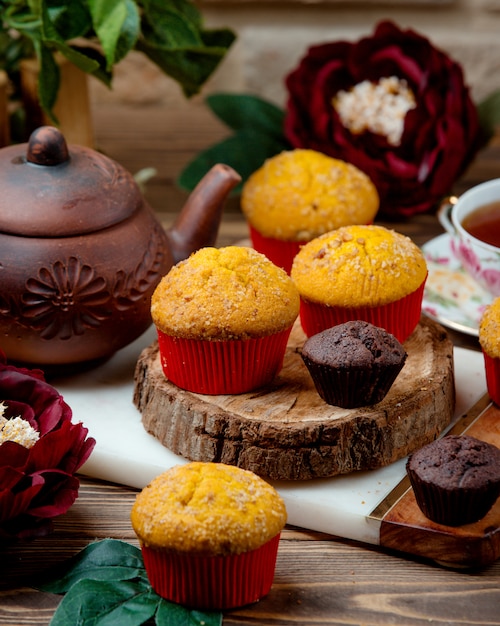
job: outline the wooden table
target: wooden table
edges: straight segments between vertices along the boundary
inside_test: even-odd
[[[430,562],[327,535],[287,526],[282,534],[274,583],[269,595],[258,604],[224,614],[224,625],[241,624],[310,624],[415,625],[431,623],[445,625],[500,624],[500,561],[480,571],[449,570]],[[136,493],[133,489],[83,478],[79,498],[69,512],[56,521],[54,534],[30,543],[0,548],[0,626],[24,625],[39,626],[48,625],[61,596],[34,591],[33,581],[40,578],[49,566],[62,561],[96,539],[112,537],[138,545],[129,521],[129,514]],[[228,133],[199,103],[168,110],[153,107],[149,109],[104,105],[95,110],[96,137],[99,148],[134,172],[145,167],[156,167],[159,175],[148,185],[146,196],[167,225],[185,200],[185,194],[174,187],[174,178],[194,154]],[[500,176],[500,141],[496,140],[484,151],[456,187],[457,193],[480,181]],[[443,232],[434,215],[425,215],[389,225],[407,234],[419,244]],[[218,242],[222,246],[247,237],[246,227],[234,202],[227,207]],[[477,339],[451,333],[457,345],[478,350]]]

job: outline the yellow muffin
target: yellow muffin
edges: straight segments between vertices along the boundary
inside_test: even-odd
[[[281,531],[286,521],[286,510],[282,499],[273,487],[252,472],[228,465],[215,463],[192,462],[185,465],[177,466],[155,478],[137,497],[131,512],[132,525],[141,542],[149,547],[193,554],[225,555],[246,552],[256,549],[266,543]]]
[[[286,522],[286,509],[282,499],[273,487],[252,472],[224,464],[193,462],[185,465],[173,467],[156,478],[138,495],[131,511],[131,522],[140,542],[146,569],[153,588],[163,597],[185,605],[206,609],[224,609],[255,602],[269,591],[273,579],[280,533]]]
[[[263,255],[248,247],[230,246],[225,248],[203,248],[175,266],[160,282],[152,296],[151,313],[157,329],[161,364],[166,377],[180,388],[194,392],[214,395],[243,393],[260,387],[272,381],[282,368],[287,343],[293,324],[299,313],[300,299],[294,283],[284,270],[276,266]]]
[[[479,340],[484,357],[486,378],[488,392],[492,400],[498,405],[500,405],[500,298],[496,298],[485,310],[481,319],[479,327]]]
[[[490,356],[494,358],[500,358],[500,298],[496,298],[485,310],[481,319],[479,327],[479,339],[482,349]]]
[[[160,282],[152,296],[151,314],[155,325],[165,333],[178,337],[211,340],[243,339],[269,335],[285,329],[292,325],[299,313],[299,296],[295,285],[284,271],[273,264],[263,255],[250,248],[235,246],[222,248],[203,248],[175,266],[170,271]]]
[[[291,275],[301,295],[310,300],[333,306],[378,306],[399,299],[416,290],[426,278],[427,268],[425,259],[421,251],[412,240],[405,236],[380,226],[350,226],[341,228],[315,239],[302,248],[294,262]]]
[[[356,319],[361,319],[383,328],[394,335],[403,343],[415,327],[420,317],[424,284],[427,276],[427,265],[421,250],[406,236],[380,226],[370,225],[353,225],[340,228],[315,239],[304,246],[293,261],[291,276],[301,295],[301,322],[307,335],[314,334],[336,324]]]
[[[253,173],[242,187],[241,208],[249,223],[264,236],[291,241],[305,241],[342,226],[352,224],[364,224],[372,222],[379,208],[379,196],[369,177],[353,165],[312,150],[298,149],[284,152],[267,160],[262,167]]]

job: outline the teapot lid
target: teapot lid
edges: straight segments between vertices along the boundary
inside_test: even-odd
[[[63,135],[58,129],[50,126],[44,126],[35,130],[27,143],[10,146],[0,150],[0,232],[31,237],[58,237],[85,234],[104,229],[128,218],[142,206],[143,200],[140,191],[131,174],[113,160],[89,148],[73,145],[68,148]]]

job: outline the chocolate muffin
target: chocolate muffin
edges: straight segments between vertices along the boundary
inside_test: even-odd
[[[480,520],[487,514],[500,494],[500,449],[491,444],[466,435],[458,436],[450,435],[430,443],[411,455],[408,460],[406,468],[418,505],[426,517],[437,523],[452,526],[459,526]]]
[[[377,403],[384,399],[404,365],[407,355],[401,343],[391,334],[385,330],[365,321],[356,320],[334,326],[310,337],[303,345],[301,356],[310,373],[318,393],[328,404],[348,408],[354,408]]]

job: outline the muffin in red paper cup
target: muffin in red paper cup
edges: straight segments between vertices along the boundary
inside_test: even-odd
[[[485,366],[485,370],[487,387],[490,397],[495,404],[500,405],[500,298],[496,298],[485,310],[482,316],[479,327],[479,340],[483,354]]]
[[[131,512],[132,526],[139,539],[147,573],[153,589],[165,599],[199,610],[225,610],[256,602],[269,593],[274,577],[280,534],[286,522],[286,510],[283,500],[272,486],[252,472],[228,465],[217,463],[192,462],[174,467],[154,479],[137,497]]]
[[[234,394],[247,392],[271,382],[282,368],[287,343],[293,324],[299,313],[299,294],[293,282],[284,270],[276,266],[264,255],[250,248],[237,246],[230,246],[223,248],[204,248],[174,266],[160,282],[152,296],[151,313],[157,330],[161,364],[166,377],[179,387],[193,392],[207,394]]]
[[[426,261],[420,249],[410,238],[382,226],[370,225],[353,225],[337,229],[311,241],[300,250],[293,263],[291,274],[300,294],[300,318],[303,329],[308,337],[335,325],[354,320],[362,320],[384,329],[402,343],[411,335],[420,320],[422,300],[427,273]]]
[[[283,152],[269,159],[249,177],[242,189],[241,208],[247,220],[253,247],[289,273],[295,256],[303,245],[312,239],[327,232],[345,225],[372,223],[379,208],[379,198],[375,187],[369,178],[362,171],[350,164],[310,149],[297,149]]]

